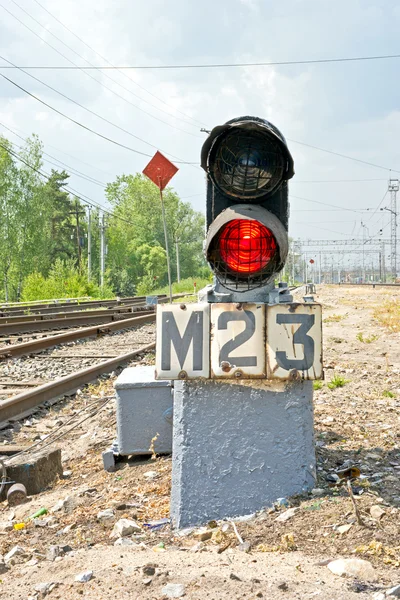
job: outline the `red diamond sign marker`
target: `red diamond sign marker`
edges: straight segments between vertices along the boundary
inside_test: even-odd
[[[143,171],[143,174],[148,177],[151,181],[157,185],[162,192],[169,182],[179,169],[161,153],[158,150]]]

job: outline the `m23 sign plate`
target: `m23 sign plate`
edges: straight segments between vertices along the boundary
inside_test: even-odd
[[[156,379],[208,378],[219,379],[263,378],[284,380],[300,378],[305,379],[318,379],[323,377],[322,361],[321,306],[317,304],[282,304],[278,305],[225,303],[205,304],[157,305]]]

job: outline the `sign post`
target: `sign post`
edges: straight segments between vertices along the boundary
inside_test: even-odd
[[[172,288],[169,251],[167,229],[164,201],[163,198],[163,191],[169,182],[179,169],[158,151],[157,152],[142,172],[159,188],[162,212],[163,225],[164,231],[168,278],[170,302],[172,304]]]

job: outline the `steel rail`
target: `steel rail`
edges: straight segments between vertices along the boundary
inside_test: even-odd
[[[0,422],[6,421],[50,400],[54,400],[63,396],[74,392],[83,385],[87,384],[95,380],[101,375],[110,372],[146,351],[154,349],[155,341],[130,352],[97,364],[60,378],[52,382],[40,385],[32,390],[21,393],[11,398],[0,403]]]
[[[65,305],[56,303],[40,306],[25,307],[20,306],[9,308],[0,306],[0,315],[9,316],[20,314],[22,315],[31,314],[45,314],[48,312],[61,312],[82,311],[94,308],[115,308],[127,306],[144,305],[145,303],[145,298],[140,297],[121,300],[97,301],[82,303],[70,303]]]
[[[18,344],[4,346],[0,347],[0,359],[14,358],[25,355],[37,353],[49,348],[59,345],[82,339],[99,337],[117,331],[149,323],[154,322],[156,318],[156,314],[150,312],[143,315],[123,320],[107,322],[102,327],[92,326],[47,337]]]
[[[16,310],[23,309],[27,309],[32,308],[33,309],[51,307],[67,307],[72,305],[77,306],[85,306],[96,305],[100,303],[103,305],[107,305],[120,302],[128,302],[137,300],[140,301],[145,301],[146,296],[134,296],[118,299],[116,298],[108,300],[95,299],[85,300],[75,300],[59,302],[55,300],[47,300],[41,303],[33,301],[32,303],[14,303],[9,305],[6,303],[0,304],[0,310],[6,311],[16,309]],[[165,295],[161,295],[160,297],[165,297]]]
[[[105,308],[81,311],[63,312],[53,312],[42,314],[6,315],[2,316],[0,313],[0,324],[36,321],[43,321],[59,319],[67,319],[84,316],[93,316],[112,315],[120,313],[130,313],[137,312],[140,308],[145,309],[145,303],[134,303],[136,304],[117,307]]]
[[[377,282],[355,283],[347,282],[345,283],[325,284],[327,285],[344,286],[363,286],[382,287],[400,287],[400,283],[381,283]]]
[[[11,311],[5,310],[6,311],[0,309],[0,317],[27,316],[45,315],[54,313],[67,314],[73,312],[81,312],[88,311],[92,312],[95,310],[115,310],[139,306],[145,306],[145,302],[141,300],[139,301],[132,301],[124,303],[114,303],[114,305],[101,304],[88,306],[78,305],[71,305],[59,308],[56,304],[50,307],[35,309],[20,309]]]
[[[114,315],[92,316],[88,315],[70,318],[52,319],[47,320],[31,321],[20,323],[10,323],[0,324],[0,336],[18,333],[21,334],[31,332],[37,332],[60,328],[81,327],[86,325],[105,324],[112,322],[117,322],[122,320],[126,321],[131,317],[132,313],[120,313]],[[149,311],[138,311],[137,316],[141,316],[149,314],[154,314]]]

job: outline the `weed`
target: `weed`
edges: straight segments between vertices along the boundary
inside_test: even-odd
[[[378,306],[374,311],[373,315],[376,320],[383,326],[387,329],[392,332],[400,332],[400,298],[393,298],[390,300],[388,300]]]
[[[385,397],[390,398],[395,398],[395,394],[392,391],[388,390],[384,390],[382,395]]]
[[[332,390],[339,387],[343,387],[350,381],[339,375],[335,374],[328,384],[327,383],[328,388]]]
[[[320,390],[323,386],[323,382],[320,380],[315,380],[313,383],[313,389],[316,390]]]
[[[378,339],[378,336],[374,334],[370,335],[372,336],[364,337],[362,332],[359,332],[356,336],[357,340],[358,340],[363,343],[367,343],[368,344]]]
[[[343,315],[334,314],[329,317],[325,318],[323,321],[325,323],[339,322],[340,321],[344,318],[344,315]]]
[[[322,505],[324,501],[322,500],[317,500],[310,505],[305,507],[305,510],[312,511],[320,510]]]

